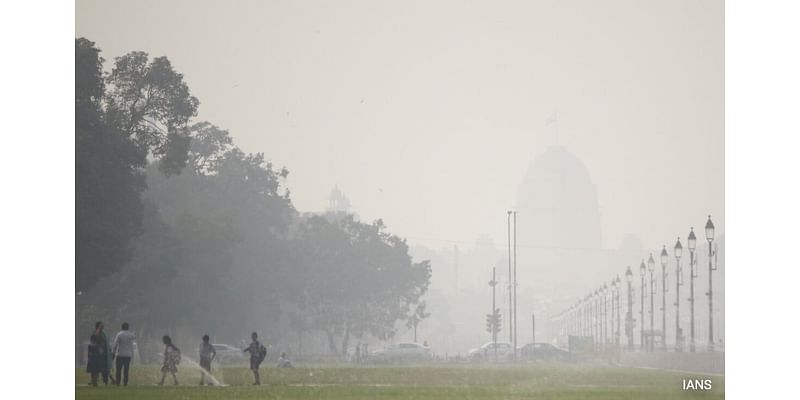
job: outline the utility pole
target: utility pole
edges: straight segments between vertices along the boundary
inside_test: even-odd
[[[507,219],[508,241],[508,280],[509,310],[510,311],[512,307],[512,265],[511,235],[511,219],[512,211],[508,210],[507,213]],[[513,342],[513,333],[512,318],[508,318],[509,322],[509,342]],[[511,313],[509,312],[509,317]]]
[[[517,328],[518,324],[517,315],[517,226],[516,217],[517,213],[515,210],[513,216],[514,228],[514,232],[513,273],[513,318],[514,322],[513,325],[514,329],[513,336],[514,356],[514,360],[517,361]]]
[[[532,313],[532,343],[535,343],[535,325],[536,327],[535,320],[535,315],[536,314]]]

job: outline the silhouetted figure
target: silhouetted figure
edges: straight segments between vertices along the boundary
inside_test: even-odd
[[[205,371],[205,373],[201,372],[201,376],[200,385],[204,385],[206,375],[211,375],[211,363],[216,355],[216,351],[212,344],[210,344],[210,338],[207,334],[203,336],[202,341],[199,352],[200,364],[201,368]],[[210,378],[208,385],[214,385]]]
[[[174,385],[178,385],[177,372],[177,366],[180,362],[181,358],[180,351],[176,346],[174,346],[170,337],[166,335],[162,337],[162,341],[165,346],[163,366],[161,367],[162,375],[159,385],[163,385],[167,373],[169,372],[172,376],[174,381]]]
[[[87,361],[86,372],[90,374],[91,378],[90,385],[97,387],[97,381],[98,375],[102,374],[104,384],[108,384],[108,369],[106,365],[107,357],[104,347],[100,344],[101,338],[96,334],[92,334],[90,338],[90,343],[87,349]]]
[[[129,368],[133,357],[135,336],[129,329],[129,324],[125,321],[121,327],[121,331],[117,333],[114,340],[112,353],[112,357],[115,361],[116,375],[116,384],[118,387],[123,379],[124,381],[124,386],[127,386],[129,378]]]
[[[250,368],[254,376],[254,385],[260,385],[259,367],[266,357],[267,351],[265,347],[257,340],[258,336],[256,332],[252,332],[251,337],[252,341],[248,347],[242,351],[250,353]]]
[[[108,379],[110,376],[110,370],[112,366],[112,360],[111,347],[107,336],[104,331],[104,325],[101,321],[97,321],[95,327],[95,331],[94,333],[97,337],[99,347],[100,346],[103,348],[103,352],[106,358],[105,362],[103,365],[106,370],[102,371],[104,384],[108,384]],[[115,383],[112,376],[112,383]]]

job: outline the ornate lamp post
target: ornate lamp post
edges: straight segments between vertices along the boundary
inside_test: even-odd
[[[683,283],[682,278],[682,270],[680,264],[680,260],[682,256],[682,247],[679,236],[674,247],[674,254],[676,261],[676,270],[675,268],[676,275],[675,279],[676,295],[676,300],[675,304],[676,308],[675,343],[675,351],[678,352],[682,351],[683,338],[680,326],[680,287]]]
[[[696,243],[696,237],[693,231],[691,227],[687,242],[690,255],[690,295],[689,299],[690,309],[690,352],[695,352],[695,326],[694,307],[695,303],[694,290],[694,279],[698,276],[695,269],[695,265],[696,261],[695,257]]]
[[[602,300],[602,310],[601,310],[603,318],[602,319],[602,333],[604,349],[608,343],[608,295],[609,291],[607,285],[603,283],[603,285],[600,289]]]
[[[712,247],[712,243],[714,239],[715,228],[710,215],[709,216],[705,228],[706,238],[708,242],[709,251],[708,256],[709,274],[708,272],[709,286],[707,294],[709,300],[708,302],[709,306],[708,351],[713,353],[714,349],[713,320],[713,297],[712,272],[716,269],[713,264],[714,253]]]
[[[614,280],[615,296],[616,322],[616,329],[614,341],[617,349],[619,348],[621,340],[620,323],[620,297],[621,281],[618,274]]]
[[[615,279],[612,279],[610,283],[611,303],[611,338],[610,342],[617,344],[616,339],[615,321],[616,315],[616,292],[617,288]]]
[[[595,289],[593,293],[593,302],[594,308],[593,312],[594,318],[595,340],[596,343],[602,343],[601,331],[600,308],[600,303],[599,290]]]
[[[640,341],[641,350],[643,351],[646,349],[645,345],[646,341],[644,331],[644,309],[646,286],[645,288],[646,267],[643,259],[640,265],[641,285],[641,295],[640,306],[641,304],[640,318],[642,322],[640,329],[641,336]]]
[[[648,270],[650,273],[650,332],[649,351],[654,351],[653,333],[654,331],[654,305],[655,285],[654,270],[655,266],[655,262],[651,253],[648,260]]]
[[[662,270],[662,305],[661,309],[662,313],[662,330],[661,334],[662,342],[662,351],[666,351],[666,293],[668,292],[667,279],[667,272],[666,268],[668,263],[668,254],[664,245],[660,254]]]
[[[633,352],[634,344],[633,330],[634,328],[634,322],[632,314],[633,298],[633,292],[632,284],[633,274],[630,266],[628,266],[625,274],[627,285],[627,297],[626,328],[626,335],[628,342],[628,350]]]
[[[591,317],[590,300],[588,295],[585,295],[583,301],[584,315],[584,319],[583,336],[591,336]]]

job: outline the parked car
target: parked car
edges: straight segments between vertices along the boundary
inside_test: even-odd
[[[226,344],[213,344],[217,354],[215,358],[215,362],[222,364],[231,364],[244,363],[249,360],[249,353],[244,353],[243,349],[233,346]]]
[[[569,357],[569,352],[548,343],[529,343],[519,347],[519,354],[521,359],[526,360],[537,360],[560,361],[566,361]]]
[[[388,363],[401,362],[419,362],[430,361],[432,357],[431,348],[418,343],[399,343],[386,346],[371,353],[369,359],[374,362],[384,362]]]
[[[481,360],[485,359],[489,360],[493,360],[495,356],[495,346],[496,348],[497,360],[506,360],[513,355],[513,346],[507,342],[488,342],[477,348],[469,350],[468,357],[473,360]]]

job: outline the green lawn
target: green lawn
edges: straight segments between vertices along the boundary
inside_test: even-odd
[[[635,399],[724,398],[724,377],[712,377],[713,389],[707,392],[686,392],[681,390],[682,380],[701,376],[681,373],[621,368],[606,366],[588,366],[557,364],[535,364],[520,366],[502,365],[496,366],[462,365],[388,367],[344,367],[326,366],[280,370],[273,368],[262,368],[262,386],[252,386],[252,376],[246,368],[236,367],[218,369],[213,372],[228,386],[224,387],[199,387],[199,373],[189,368],[182,368],[179,375],[180,386],[153,386],[160,378],[158,367],[134,365],[129,388],[87,387],[88,375],[80,369],[76,371],[76,399],[167,399],[171,400],[210,399],[252,399],[275,398],[288,399],[303,398],[328,399],[419,398],[442,399]]]

